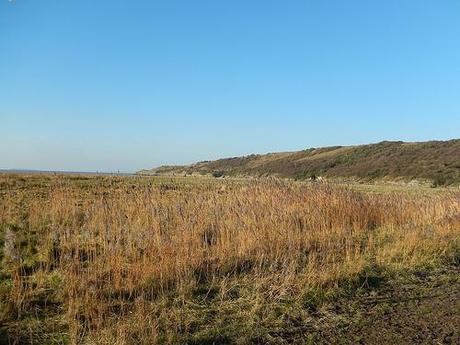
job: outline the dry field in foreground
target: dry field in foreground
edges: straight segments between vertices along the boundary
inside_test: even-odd
[[[460,257],[460,193],[453,191],[407,193],[398,192],[369,193],[335,185],[307,184],[271,179],[260,180],[182,179],[123,177],[30,176],[0,175],[0,337],[12,343],[57,344],[132,344],[185,343],[189,344],[289,342],[290,334],[278,334],[272,330],[286,330],[293,325],[306,325],[323,303],[343,294],[378,285],[380,280],[406,272],[459,263]],[[315,333],[298,326],[304,343],[315,342]]]

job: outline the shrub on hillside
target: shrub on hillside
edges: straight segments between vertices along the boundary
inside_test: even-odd
[[[212,176],[216,178],[222,177],[224,176],[224,172],[222,171],[213,171]]]

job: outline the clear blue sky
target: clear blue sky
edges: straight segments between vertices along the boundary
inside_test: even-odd
[[[22,168],[64,170],[132,171],[168,163],[189,163],[193,161],[246,154],[293,150],[330,145],[342,145],[394,140],[416,141],[460,137],[460,0],[311,1],[229,0],[136,1],[96,0],[18,0],[14,3],[0,0],[0,168]]]

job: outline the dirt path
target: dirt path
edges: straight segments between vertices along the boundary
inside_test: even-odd
[[[350,299],[336,302],[319,312],[315,327],[316,331],[313,339],[310,338],[313,343],[334,344],[460,344],[460,267],[456,266],[437,270],[430,273],[418,272],[410,276],[383,283],[377,287],[366,289]]]

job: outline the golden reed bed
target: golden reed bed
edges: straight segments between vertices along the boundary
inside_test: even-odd
[[[295,183],[272,179],[266,180],[236,181],[155,180],[143,178],[86,178],[54,177],[39,177],[2,177],[0,216],[3,245],[2,261],[5,281],[10,281],[9,288],[3,288],[3,322],[9,325],[11,338],[25,336],[19,321],[37,312],[31,332],[42,332],[47,326],[59,333],[64,342],[108,344],[199,342],[206,334],[239,332],[249,334],[256,325],[278,325],[289,311],[324,290],[349,286],[374,271],[395,273],[423,266],[430,266],[451,260],[458,260],[460,244],[460,193],[446,191],[438,193],[364,193],[333,185]],[[52,310],[36,302],[44,299],[54,306]]]

